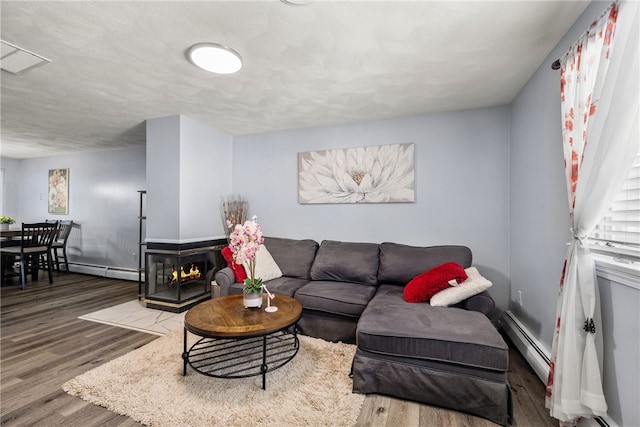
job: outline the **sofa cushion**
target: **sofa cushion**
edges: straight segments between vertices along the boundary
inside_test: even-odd
[[[465,366],[504,371],[508,370],[508,346],[486,316],[478,312],[450,307],[433,307],[427,304],[412,304],[404,301],[402,288],[394,285],[380,285],[376,294],[362,314],[358,324],[357,337],[358,347],[365,351],[393,356],[445,362]]]
[[[416,276],[437,266],[446,262],[455,262],[459,264],[464,268],[471,267],[472,255],[470,248],[463,246],[444,246],[418,247],[386,242],[379,245],[380,253],[380,264],[378,272],[378,283],[382,283],[400,285],[404,286]]]
[[[228,267],[233,271],[234,277],[236,282],[242,283],[247,277],[246,273],[243,266],[234,262],[233,259],[233,254],[229,246],[225,246],[222,250],[221,253],[223,257],[227,263]]]
[[[286,296],[293,297],[296,291],[303,286],[308,283],[308,279],[303,279],[283,276],[272,280],[266,281],[264,283],[272,294],[281,294]],[[229,294],[238,294],[243,292],[244,284],[236,283],[229,286]],[[273,301],[273,305],[277,306],[277,295]]]
[[[462,282],[467,279],[467,275],[463,267],[456,263],[452,262],[448,262],[433,268],[417,276],[413,279],[405,286],[403,290],[405,301],[415,303],[426,302],[430,300],[432,296],[445,289]]]
[[[255,277],[263,280],[264,281],[270,280],[281,277],[283,275],[281,270],[271,255],[268,249],[262,244],[260,244],[255,255]],[[248,262],[244,262],[243,266],[247,276],[250,277],[250,268]]]
[[[320,245],[311,269],[311,279],[316,280],[350,282],[371,285],[377,285],[377,275],[379,263],[379,250],[377,244],[369,243],[364,243],[342,242],[325,240]]]
[[[310,272],[319,244],[313,240],[307,239],[300,240],[272,237],[265,237],[264,244],[267,247],[273,258],[280,268],[284,276],[294,277],[306,279],[310,279]]]
[[[430,302],[431,306],[452,306],[468,298],[478,294],[486,290],[493,285],[492,283],[481,275],[478,271],[476,267],[470,267],[464,270],[466,271],[468,278],[457,286],[449,287],[437,293],[431,297]]]
[[[349,282],[329,281],[323,281],[312,281],[298,289],[294,296],[300,302],[304,309],[352,317],[359,317],[376,292],[376,288],[371,286],[362,286],[358,284]]]

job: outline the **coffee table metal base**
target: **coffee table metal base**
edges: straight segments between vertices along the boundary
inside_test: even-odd
[[[186,373],[188,364],[195,370],[204,375],[219,378],[243,378],[262,375],[262,390],[266,389],[266,373],[279,368],[290,362],[299,350],[299,340],[297,336],[297,328],[295,326],[267,335],[247,338],[229,339],[201,338],[187,350],[187,329],[184,330],[183,377]]]

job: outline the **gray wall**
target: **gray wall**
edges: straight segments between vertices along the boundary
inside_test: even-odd
[[[76,223],[68,243],[68,250],[70,261],[101,266],[131,269],[137,269],[138,244],[138,217],[139,201],[137,191],[145,189],[145,149],[141,148],[40,158],[18,161],[19,166],[10,176],[17,172],[20,192],[18,216],[21,222],[35,222],[47,219],[72,220]],[[50,215],[47,211],[48,169],[69,168],[69,215]]]
[[[506,309],[508,298],[508,147],[509,111],[507,107],[499,107],[328,127],[304,129],[235,137],[233,155],[233,191],[246,196],[266,235],[301,238],[372,242],[392,241],[412,245],[459,244],[469,246],[474,253],[474,264],[495,284],[490,291],[501,309]],[[297,153],[316,150],[390,144],[415,143],[416,202],[392,204],[348,204],[302,205],[297,202]]]
[[[12,216],[16,221],[17,225],[20,221],[19,208],[20,190],[19,173],[20,161],[15,159],[5,158],[0,158],[0,168],[4,169],[3,177],[2,206],[0,210],[0,216]]]
[[[200,123],[183,115],[175,115],[167,117],[147,120],[147,241],[166,243],[182,243],[222,238],[226,235],[220,218],[219,207],[221,199],[231,193],[231,164],[232,136]]]
[[[192,118],[181,116],[181,199],[180,222],[181,228],[180,233],[183,241],[198,241],[204,239],[217,239],[226,237],[226,231],[220,218],[220,201],[231,192],[232,183],[228,178],[231,174],[232,136],[191,119]]]
[[[589,6],[511,104],[510,171],[510,276],[511,299],[508,307],[550,351],[555,319],[559,282],[569,237],[568,204],[563,169],[559,91],[559,72],[551,69],[550,64],[566,52],[571,44],[580,36],[607,6],[609,2],[594,2]],[[620,280],[600,277],[599,282],[603,317],[604,363],[604,385],[611,418],[621,426],[640,426],[640,376],[637,365],[640,358],[640,290],[627,286]],[[517,302],[518,290],[522,293],[522,307]]]
[[[179,241],[180,235],[180,229],[179,225],[180,215],[180,116],[176,115],[168,117],[146,120],[146,133],[147,143],[146,150],[147,178],[149,185],[147,189],[145,214],[147,215],[146,226],[146,238],[152,241],[159,241],[172,242]],[[148,215],[149,211],[158,213],[155,215]]]

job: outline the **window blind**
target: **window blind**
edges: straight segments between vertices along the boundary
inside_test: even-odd
[[[591,235],[592,249],[607,252],[612,252],[621,255],[640,257],[640,151],[636,156],[629,174],[622,188],[615,196],[610,207]]]

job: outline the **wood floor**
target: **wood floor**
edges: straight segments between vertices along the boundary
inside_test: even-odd
[[[53,285],[49,285],[45,274],[41,274],[39,281],[27,283],[27,290],[22,290],[17,281],[1,287],[1,322],[0,421],[2,426],[51,426],[78,427],[105,426],[136,426],[140,425],[127,417],[119,415],[66,394],[61,387],[67,380],[152,341],[156,336],[77,319],[81,315],[136,299],[138,283],[77,274],[56,274]],[[491,422],[464,414],[382,396],[367,396],[357,426],[462,426],[469,427],[496,426]],[[514,426],[522,427],[555,426],[543,404],[544,387],[516,350],[511,350],[509,378],[514,397]]]

